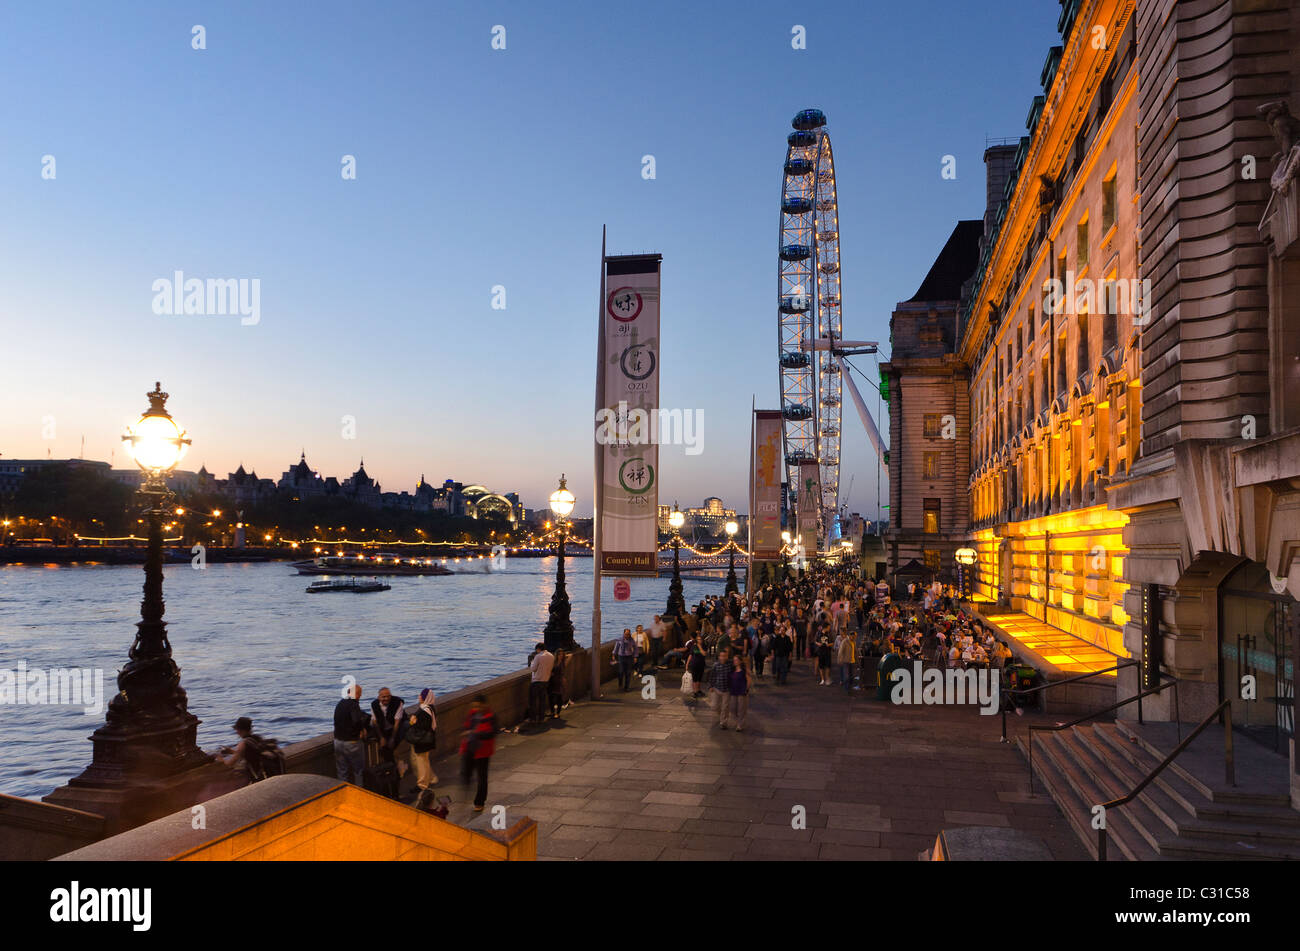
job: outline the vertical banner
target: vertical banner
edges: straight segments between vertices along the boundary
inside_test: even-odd
[[[778,410],[755,410],[753,422],[753,472],[752,476],[753,496],[751,500],[751,533],[754,560],[780,560],[782,542],[781,535],[782,473],[784,468],[781,457],[782,437],[782,413]]]
[[[658,506],[658,428],[660,338],[660,254],[605,256],[604,263],[605,290],[601,332],[602,353],[597,375],[598,397],[602,403],[596,421],[597,452],[601,457],[602,507],[597,528],[601,538],[599,573],[623,576],[658,576],[657,516]]]
[[[818,526],[822,496],[820,485],[820,468],[818,462],[802,462],[799,466],[799,484],[797,492],[798,523],[798,535],[806,558],[810,559],[815,556],[818,550]]]

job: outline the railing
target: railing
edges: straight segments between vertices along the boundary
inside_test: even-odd
[[[1135,695],[1101,710],[1090,713],[1065,723],[1052,725],[1034,724],[1029,725],[1027,745],[1028,749],[1029,777],[1030,794],[1034,793],[1033,750],[1033,735],[1035,730],[1042,732],[1058,732],[1070,729],[1079,724],[1096,717],[1111,713],[1128,704],[1137,701],[1139,711],[1139,723],[1143,722],[1141,718],[1141,697],[1158,693],[1169,687],[1173,686],[1174,706],[1174,717],[1180,739],[1181,739],[1181,725],[1179,721],[1179,709],[1177,689],[1178,682],[1176,678],[1170,677],[1165,682],[1153,687],[1140,691]],[[1129,666],[1129,664],[1122,664],[1118,666]]]
[[[1132,666],[1138,666],[1138,661],[1131,659],[1126,659],[1112,667],[1075,676],[1061,680],[1043,684],[1037,687],[1021,690],[1010,690],[1012,696],[1025,696],[1056,687],[1083,680],[1103,674],[1115,672],[1125,667]],[[1007,707],[1004,703],[1001,713],[1001,719],[1002,729],[1001,742],[1007,742]],[[1139,702],[1139,722],[1142,722],[1142,710]]]
[[[1119,808],[1132,800],[1184,751],[1199,734],[1222,713],[1224,718],[1225,778],[1228,785],[1235,788],[1235,762],[1233,749],[1231,699],[1222,702],[1182,741],[1127,795],[1100,805],[1101,824],[1098,829],[1098,861],[1106,861],[1108,837],[1106,826],[1106,817],[1110,810]]]

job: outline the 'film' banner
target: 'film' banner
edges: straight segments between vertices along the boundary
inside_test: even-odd
[[[605,261],[605,297],[601,320],[601,359],[597,377],[598,396],[602,399],[602,417],[596,421],[597,450],[601,455],[603,505],[600,512],[601,552],[600,573],[624,576],[657,576],[658,445],[657,412],[659,401],[660,321],[660,254],[607,257]]]
[[[819,464],[815,462],[804,462],[799,465],[799,484],[797,492],[798,518],[798,534],[806,556],[810,558],[818,551],[818,529],[821,501],[820,476]]]
[[[782,442],[782,415],[780,411],[754,410],[754,451],[752,480],[753,494],[751,501],[751,542],[754,560],[779,560],[782,543],[780,511],[782,494],[782,473],[784,468],[781,456]]]

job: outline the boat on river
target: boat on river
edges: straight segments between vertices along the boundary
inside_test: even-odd
[[[373,555],[363,554],[323,555],[309,561],[294,562],[290,565],[301,575],[345,575],[390,576],[448,575],[455,573],[431,558],[405,557],[391,553],[381,552]]]
[[[342,592],[365,593],[390,590],[391,586],[377,580],[348,579],[319,580],[314,582],[306,589],[306,593]]]

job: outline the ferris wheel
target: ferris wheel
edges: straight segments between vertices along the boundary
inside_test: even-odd
[[[823,111],[808,108],[794,116],[785,160],[781,202],[778,281],[778,335],[784,455],[789,486],[801,497],[800,466],[816,462],[820,487],[818,537],[822,540],[838,536],[838,512],[842,384],[843,365],[838,352],[842,345],[842,332],[838,212],[833,153]]]

